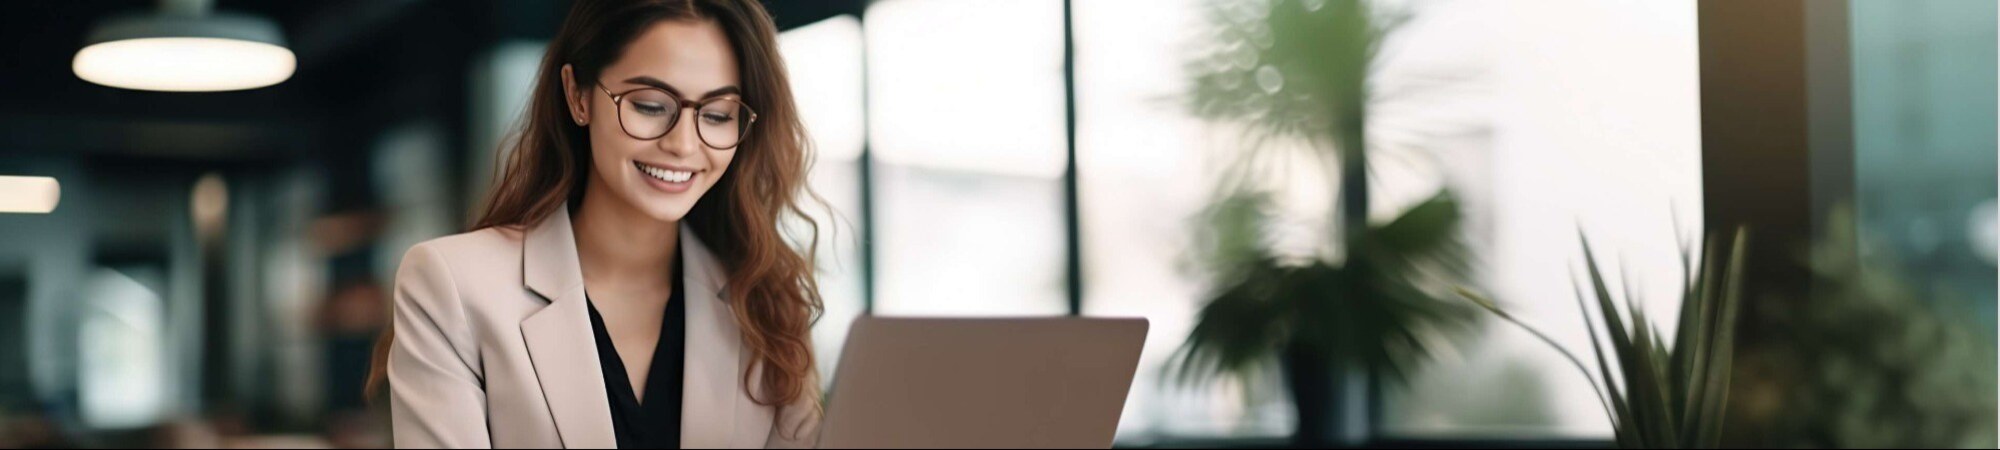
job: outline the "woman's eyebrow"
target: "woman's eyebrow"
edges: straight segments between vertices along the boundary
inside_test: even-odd
[[[624,80],[624,83],[644,85],[657,88],[662,89],[677,96],[686,97],[683,93],[676,88],[658,79],[648,76],[638,76]],[[727,86],[706,92],[699,98],[704,99],[725,95],[734,94],[740,94],[740,89],[736,86]]]

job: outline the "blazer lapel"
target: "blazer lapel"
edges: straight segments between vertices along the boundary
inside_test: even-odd
[[[522,255],[525,285],[543,298],[550,299],[551,304],[522,321],[521,328],[536,375],[555,423],[561,441],[566,448],[616,448],[616,440],[593,331],[591,327],[573,233],[565,205],[526,233]]]
[[[742,341],[735,317],[724,295],[725,271],[716,258],[688,227],[682,226],[679,239],[683,256],[688,318],[686,332],[687,361],[683,379],[682,446],[686,448],[717,448],[738,447],[732,441],[739,404],[743,402],[741,353]]]

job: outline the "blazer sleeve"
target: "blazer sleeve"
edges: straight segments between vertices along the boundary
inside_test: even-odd
[[[406,252],[396,276],[393,309],[393,337],[387,370],[391,393],[391,415],[393,440],[396,448],[491,448],[487,419],[487,408],[478,350],[456,287],[443,257],[435,250],[421,243]]]
[[[808,381],[807,388],[799,398],[784,408],[774,422],[772,429],[766,440],[766,448],[779,449],[806,449],[818,447],[823,412],[819,400],[821,396],[820,383],[815,379]]]

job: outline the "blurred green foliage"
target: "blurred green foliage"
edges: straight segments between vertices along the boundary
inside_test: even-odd
[[[1319,258],[1292,262],[1271,253],[1260,239],[1269,219],[1266,196],[1243,194],[1229,197],[1212,206],[1208,216],[1212,223],[1205,253],[1220,286],[1198,314],[1197,323],[1179,354],[1182,381],[1201,381],[1204,375],[1227,373],[1245,375],[1274,360],[1287,345],[1302,345],[1333,359],[1400,380],[1474,318],[1473,311],[1436,290],[1440,277],[1455,277],[1464,272],[1464,249],[1458,240],[1459,208],[1446,193],[1413,208],[1393,222],[1373,227],[1367,238],[1354,243],[1348,259],[1336,264]]]
[[[1882,249],[1857,231],[1852,214],[1844,210],[1833,213],[1824,232],[1803,259],[1812,276],[1809,298],[1772,297],[1759,302],[1764,320],[1756,325],[1775,338],[1743,349],[1737,394],[1729,408],[1737,420],[1724,442],[1742,446],[1801,448],[1993,448],[1996,444],[1996,376],[1992,337],[1979,332],[1972,315],[1943,309],[1964,303],[1925,299]]]
[[[1450,299],[1449,286],[1464,283],[1467,257],[1460,239],[1461,210],[1450,192],[1441,192],[1386,223],[1368,223],[1365,120],[1370,75],[1381,39],[1401,17],[1379,12],[1362,0],[1251,0],[1207,2],[1206,11],[1213,27],[1201,55],[1187,66],[1194,80],[1188,108],[1197,116],[1213,122],[1243,126],[1246,133],[1198,227],[1202,244],[1195,255],[1216,286],[1184,346],[1177,352],[1179,380],[1193,383],[1214,375],[1233,374],[1252,381],[1251,372],[1289,355],[1309,355],[1401,382],[1428,356],[1478,317],[1471,308]],[[1273,251],[1267,236],[1278,218],[1267,179],[1292,167],[1272,163],[1273,139],[1304,141],[1309,153],[1299,160],[1313,161],[1339,195],[1325,240],[1340,249],[1340,257],[1289,258]]]

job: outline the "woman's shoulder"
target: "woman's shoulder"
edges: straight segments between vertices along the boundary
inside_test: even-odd
[[[418,243],[415,247],[426,247],[446,255],[481,256],[493,256],[497,253],[508,253],[519,254],[524,236],[524,231],[517,227],[488,227],[466,232],[431,239]]]
[[[412,246],[405,252],[394,280],[394,312],[398,317],[398,326],[428,322],[450,338],[455,349],[475,354],[484,330],[508,330],[533,310],[530,302],[508,300],[526,298],[521,286],[521,234],[517,231],[498,228],[487,228],[427,240]]]
[[[403,256],[402,264],[406,269],[413,266],[440,265],[427,272],[441,272],[454,278],[463,278],[491,280],[503,277],[510,272],[518,276],[524,231],[511,227],[488,227],[467,232],[440,237],[424,241],[412,246]]]

